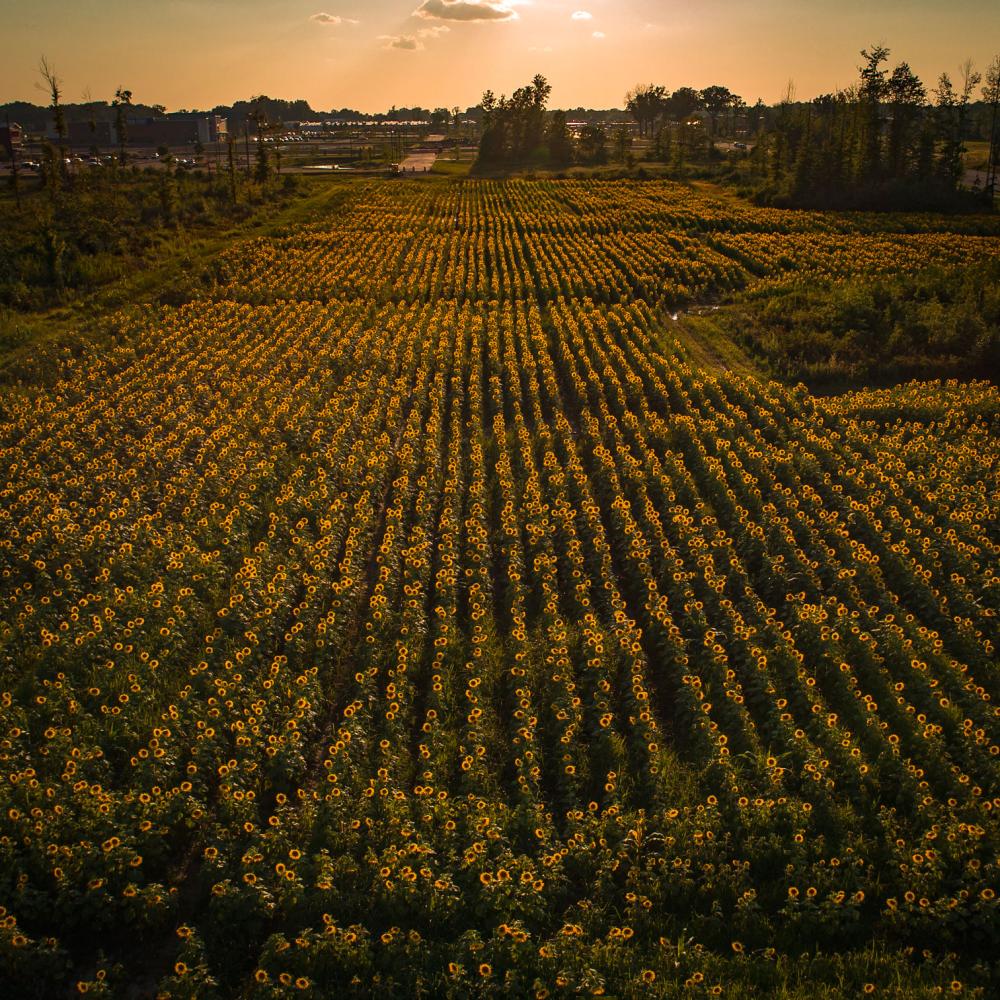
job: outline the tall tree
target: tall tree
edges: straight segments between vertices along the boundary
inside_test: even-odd
[[[614,131],[614,148],[617,161],[623,164],[629,163],[631,155],[631,151],[633,143],[633,136],[631,128],[626,125],[621,125]]]
[[[717,134],[717,127],[720,119],[731,105],[735,97],[728,88],[718,85],[713,85],[700,92],[701,102],[705,107],[708,118],[710,139],[714,139]]]
[[[936,91],[940,146],[938,161],[938,175],[949,188],[957,189],[961,182],[964,170],[965,138],[969,103],[974,90],[981,80],[981,75],[973,69],[972,62],[967,60],[961,68],[962,79],[961,87],[958,91],[947,73],[942,73]]]
[[[522,139],[521,149],[517,151],[517,159],[530,159],[541,149],[544,133],[546,107],[552,88],[544,76],[538,74],[533,78],[530,88],[523,88],[521,102],[524,107],[521,125]]]
[[[735,138],[741,132],[741,124],[746,122],[748,107],[744,99],[738,95],[734,94],[729,106],[730,118],[728,129],[729,135]]]
[[[794,147],[793,137],[795,126],[794,104],[795,98],[795,86],[793,81],[789,80],[785,94],[777,108],[775,118],[775,133],[770,166],[774,181],[781,180],[792,158]]]
[[[270,162],[269,146],[267,141],[271,126],[266,107],[267,97],[254,97],[251,102],[254,106],[254,110],[249,113],[248,120],[254,123],[257,141],[255,173],[256,179],[264,188],[270,179],[272,170]]]
[[[132,91],[119,85],[112,103],[115,113],[115,128],[119,150],[119,163],[121,167],[125,167],[127,160],[128,126],[128,116],[132,103]]]
[[[60,143],[60,148],[64,145],[67,133],[67,127],[65,115],[61,100],[62,92],[62,83],[54,68],[48,61],[46,57],[41,56],[39,66],[39,72],[48,90],[50,101],[49,108],[52,116],[53,126]]]
[[[684,122],[693,117],[702,107],[701,95],[698,91],[690,87],[682,87],[672,93],[665,102],[664,109],[665,114],[672,120],[676,122]]]
[[[487,90],[483,96],[481,104],[483,111],[479,158],[482,163],[489,165],[495,165],[503,162],[506,153],[507,143],[506,98],[502,97],[498,100],[491,90]]]
[[[484,93],[482,104],[482,134],[479,153],[479,162],[488,165],[529,162],[544,154],[546,107],[552,89],[544,76],[536,75],[530,85],[517,89],[508,100],[504,95],[498,101],[490,90]]]
[[[673,127],[670,123],[661,126],[657,133],[655,147],[655,153],[658,159],[665,163],[669,163],[673,153]]]
[[[87,118],[87,124],[91,139],[90,150],[92,156],[97,157],[100,155],[100,148],[97,139],[97,120],[96,113],[97,103],[92,101],[89,88],[84,91],[83,99],[88,111]]]
[[[942,180],[950,184],[956,184],[958,179],[959,165],[956,158],[959,145],[955,138],[957,115],[956,111],[958,100],[953,83],[949,74],[945,72],[940,75],[935,91],[937,132],[943,139],[937,162],[937,171]]]
[[[882,104],[886,94],[886,69],[882,67],[891,52],[884,45],[876,45],[861,51],[861,55],[865,62],[860,69],[860,93],[863,113],[861,122],[862,132],[861,161],[859,165],[859,173],[862,180],[872,179],[880,172],[882,164]]]
[[[652,84],[638,85],[628,91],[625,97],[625,105],[628,112],[636,121],[639,127],[640,136],[645,136],[653,132],[656,121],[663,112],[668,95],[667,91],[664,87]]]
[[[794,190],[798,192],[808,191],[815,182],[815,149],[813,138],[814,105],[810,103],[798,115],[799,119],[795,149],[795,157],[793,183]]]
[[[49,108],[58,142],[58,161],[53,153],[48,158],[51,166],[50,191],[54,193],[58,189],[59,181],[66,172],[66,151],[67,123],[61,100],[62,92],[61,80],[53,67],[44,55],[40,58],[39,72],[48,91],[50,102]]]
[[[996,193],[997,176],[1000,171],[1000,55],[996,55],[986,71],[982,95],[988,110],[988,135],[989,149],[987,163],[985,191],[991,202]]]
[[[587,124],[581,131],[579,142],[579,150],[581,159],[585,162],[592,164],[600,164],[606,162],[608,137],[604,126],[597,124]]]
[[[565,111],[554,111],[550,119],[547,131],[547,142],[550,166],[563,167],[571,163],[573,154],[572,143],[567,123],[567,117]]]
[[[886,93],[891,112],[889,131],[888,167],[893,178],[902,179],[908,172],[911,158],[915,155],[915,142],[922,109],[926,100],[926,91],[920,80],[912,71],[907,63],[903,62],[896,66],[886,84]]]

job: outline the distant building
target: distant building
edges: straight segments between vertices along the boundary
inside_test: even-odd
[[[24,138],[24,134],[19,124],[14,123],[6,124],[0,125],[0,152],[8,156],[13,155],[13,151],[20,148],[23,144]]]
[[[205,144],[223,141],[228,137],[228,123],[225,118],[215,115],[178,115],[159,118],[138,118],[129,120],[127,139],[129,145],[159,146],[188,145],[198,142]]]
[[[189,146],[198,141],[205,145],[227,139],[228,125],[226,118],[215,115],[193,115],[156,117],[131,117],[127,119],[126,143],[130,146],[156,147],[161,146]],[[89,148],[95,146],[102,148],[119,146],[119,139],[114,122],[108,121],[91,122],[70,122],[68,130],[68,138],[71,146]]]
[[[69,123],[67,131],[68,140],[71,147],[91,149],[91,147],[103,148],[118,147],[117,137],[113,123],[106,121],[96,121],[92,123],[84,121],[74,121]]]

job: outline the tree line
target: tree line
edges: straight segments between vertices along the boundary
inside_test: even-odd
[[[327,111],[314,109],[306,99],[289,100],[261,95],[229,104],[219,104],[203,109],[179,109],[168,111],[166,105],[137,103],[134,107],[134,114],[151,117],[169,117],[173,115],[212,114],[225,117],[238,127],[262,105],[270,118],[277,121],[304,121],[330,119],[346,122],[376,121],[383,122],[422,121],[432,125],[445,114],[451,116],[453,109],[431,109],[419,107],[392,108],[384,112],[368,113],[352,108],[331,109]],[[42,132],[52,125],[49,105],[24,101],[0,102],[0,118],[7,116],[31,131]],[[110,100],[85,100],[64,103],[63,108],[67,123],[98,121],[113,121],[115,111]]]
[[[858,80],[852,87],[797,104],[790,96],[775,109],[766,127],[758,134],[750,160],[754,174],[766,181],[765,193],[774,200],[791,204],[889,208],[949,208],[982,201],[992,204],[1000,161],[1000,57],[995,58],[983,75],[967,60],[955,78],[945,71],[929,89],[904,60],[889,69],[890,49],[878,44],[862,51]],[[986,142],[985,170],[967,178],[967,141],[977,131]]]
[[[536,75],[529,84],[514,91],[509,98],[504,95],[498,98],[490,89],[484,93],[480,109],[480,141],[476,167],[480,170],[537,164],[562,167],[578,162],[597,164],[606,162],[610,144],[618,149],[620,158],[625,159],[631,146],[631,130],[619,128],[612,136],[601,121],[590,121],[575,133],[571,131],[567,112],[562,110],[549,111],[546,107],[552,88],[544,76]]]
[[[481,106],[481,138],[477,165],[484,169],[542,165],[558,168],[574,163],[601,164],[611,157],[630,164],[634,139],[641,141],[645,158],[683,169],[685,164],[724,159],[719,140],[731,139],[728,150],[744,160],[743,172],[755,181],[761,199],[779,203],[895,208],[949,208],[993,202],[1000,165],[1000,56],[981,74],[967,61],[956,78],[944,72],[929,89],[904,60],[889,68],[890,49],[879,45],[862,50],[858,81],[848,89],[796,102],[792,84],[783,100],[771,108],[758,99],[753,105],[725,86],[681,87],[672,92],[660,84],[640,84],[625,94],[625,108],[635,127],[612,127],[593,119],[571,130],[566,112],[546,109],[551,87],[542,75],[507,97],[485,92]],[[970,182],[966,176],[967,141],[975,136],[985,142],[984,167]]]
[[[145,105],[134,102],[132,90],[118,86],[111,101],[88,101],[81,105],[66,105],[63,81],[53,66],[42,56],[39,65],[39,75],[50,102],[43,109],[40,173],[41,186],[55,202],[61,191],[83,185],[83,178],[75,176],[71,168],[69,126],[71,122],[89,124],[91,138],[90,151],[95,158],[103,152],[98,125],[110,122],[114,127],[115,156],[106,158],[103,180],[123,180],[129,161],[130,121],[150,111],[153,117],[169,117],[163,105]],[[263,94],[232,105],[238,116],[229,120],[228,142],[222,161],[205,160],[209,180],[234,204],[240,199],[240,188],[256,182],[259,194],[270,194],[273,180],[280,171],[280,147],[271,148],[266,142],[254,142],[252,157],[250,135],[264,138],[282,128],[283,117],[292,111],[310,110],[305,102],[276,101]],[[158,148],[159,161],[168,169],[159,173],[164,217],[169,221],[176,213],[175,160],[166,145]],[[12,144],[4,151],[11,164],[10,182],[16,201],[20,204],[20,164],[16,148]],[[191,143],[193,153],[200,155],[206,151],[198,139]],[[6,110],[2,116],[9,126],[12,116]],[[185,116],[195,112],[176,112]]]
[[[630,164],[634,139],[649,139],[654,158],[696,157],[711,139],[735,135],[741,122],[762,120],[766,109],[761,101],[749,109],[741,97],[718,85],[700,90],[685,85],[672,92],[657,84],[639,85],[626,94],[624,111],[602,112],[547,110],[546,104],[552,88],[543,76],[536,76],[531,84],[499,98],[491,91],[485,92],[480,108],[481,137],[478,162],[482,168],[543,164],[559,168],[574,163],[597,165],[612,159]],[[636,121],[637,131],[622,121],[627,115]],[[570,116],[586,119],[570,128]]]
[[[88,102],[93,109],[102,103],[115,128],[110,147],[107,131],[96,128],[97,118],[83,119],[92,122],[90,167],[71,154],[64,82],[50,61],[42,57],[38,71],[49,100],[46,108],[47,134],[38,147],[37,164],[31,164],[35,183],[25,185],[27,163],[19,145],[11,140],[9,114],[0,114],[0,157],[9,160],[8,197],[0,196],[0,354],[9,348],[24,331],[16,316],[72,299],[79,293],[116,282],[147,260],[166,256],[179,233],[205,232],[284,205],[301,186],[295,177],[279,178],[278,146],[263,142],[238,142],[235,136],[193,170],[183,170],[166,146],[158,148],[158,167],[142,169],[129,146],[130,122],[138,107],[129,88],[120,85],[109,102]],[[247,117],[264,136],[272,126],[262,102],[251,102]],[[172,294],[189,295],[189,277],[182,274]],[[200,143],[193,142],[192,152],[203,153]]]

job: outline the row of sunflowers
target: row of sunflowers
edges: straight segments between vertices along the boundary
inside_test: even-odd
[[[366,186],[335,215],[285,237],[248,243],[220,260],[217,293],[190,305],[123,317],[118,346],[65,363],[56,384],[7,395],[0,426],[0,907],[0,977],[19,996],[138,991],[163,996],[706,996],[989,995],[999,984],[1000,680],[997,675],[1000,397],[994,385],[934,383],[823,399],[745,374],[706,369],[660,309],[670,286],[743,280],[734,261],[751,254],[765,275],[787,254],[801,270],[878,267],[888,248],[950,259],[988,250],[992,236],[931,231],[873,235],[816,219],[807,232],[779,232],[774,213],[734,208],[727,228],[719,203],[668,184],[529,182]]]

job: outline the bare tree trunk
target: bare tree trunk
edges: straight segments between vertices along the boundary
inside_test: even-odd
[[[39,72],[49,91],[54,125],[58,137],[59,159],[56,176],[66,176],[66,125],[65,116],[61,103],[61,81],[56,72],[55,68],[48,63],[46,57],[42,56],[39,67]]]

